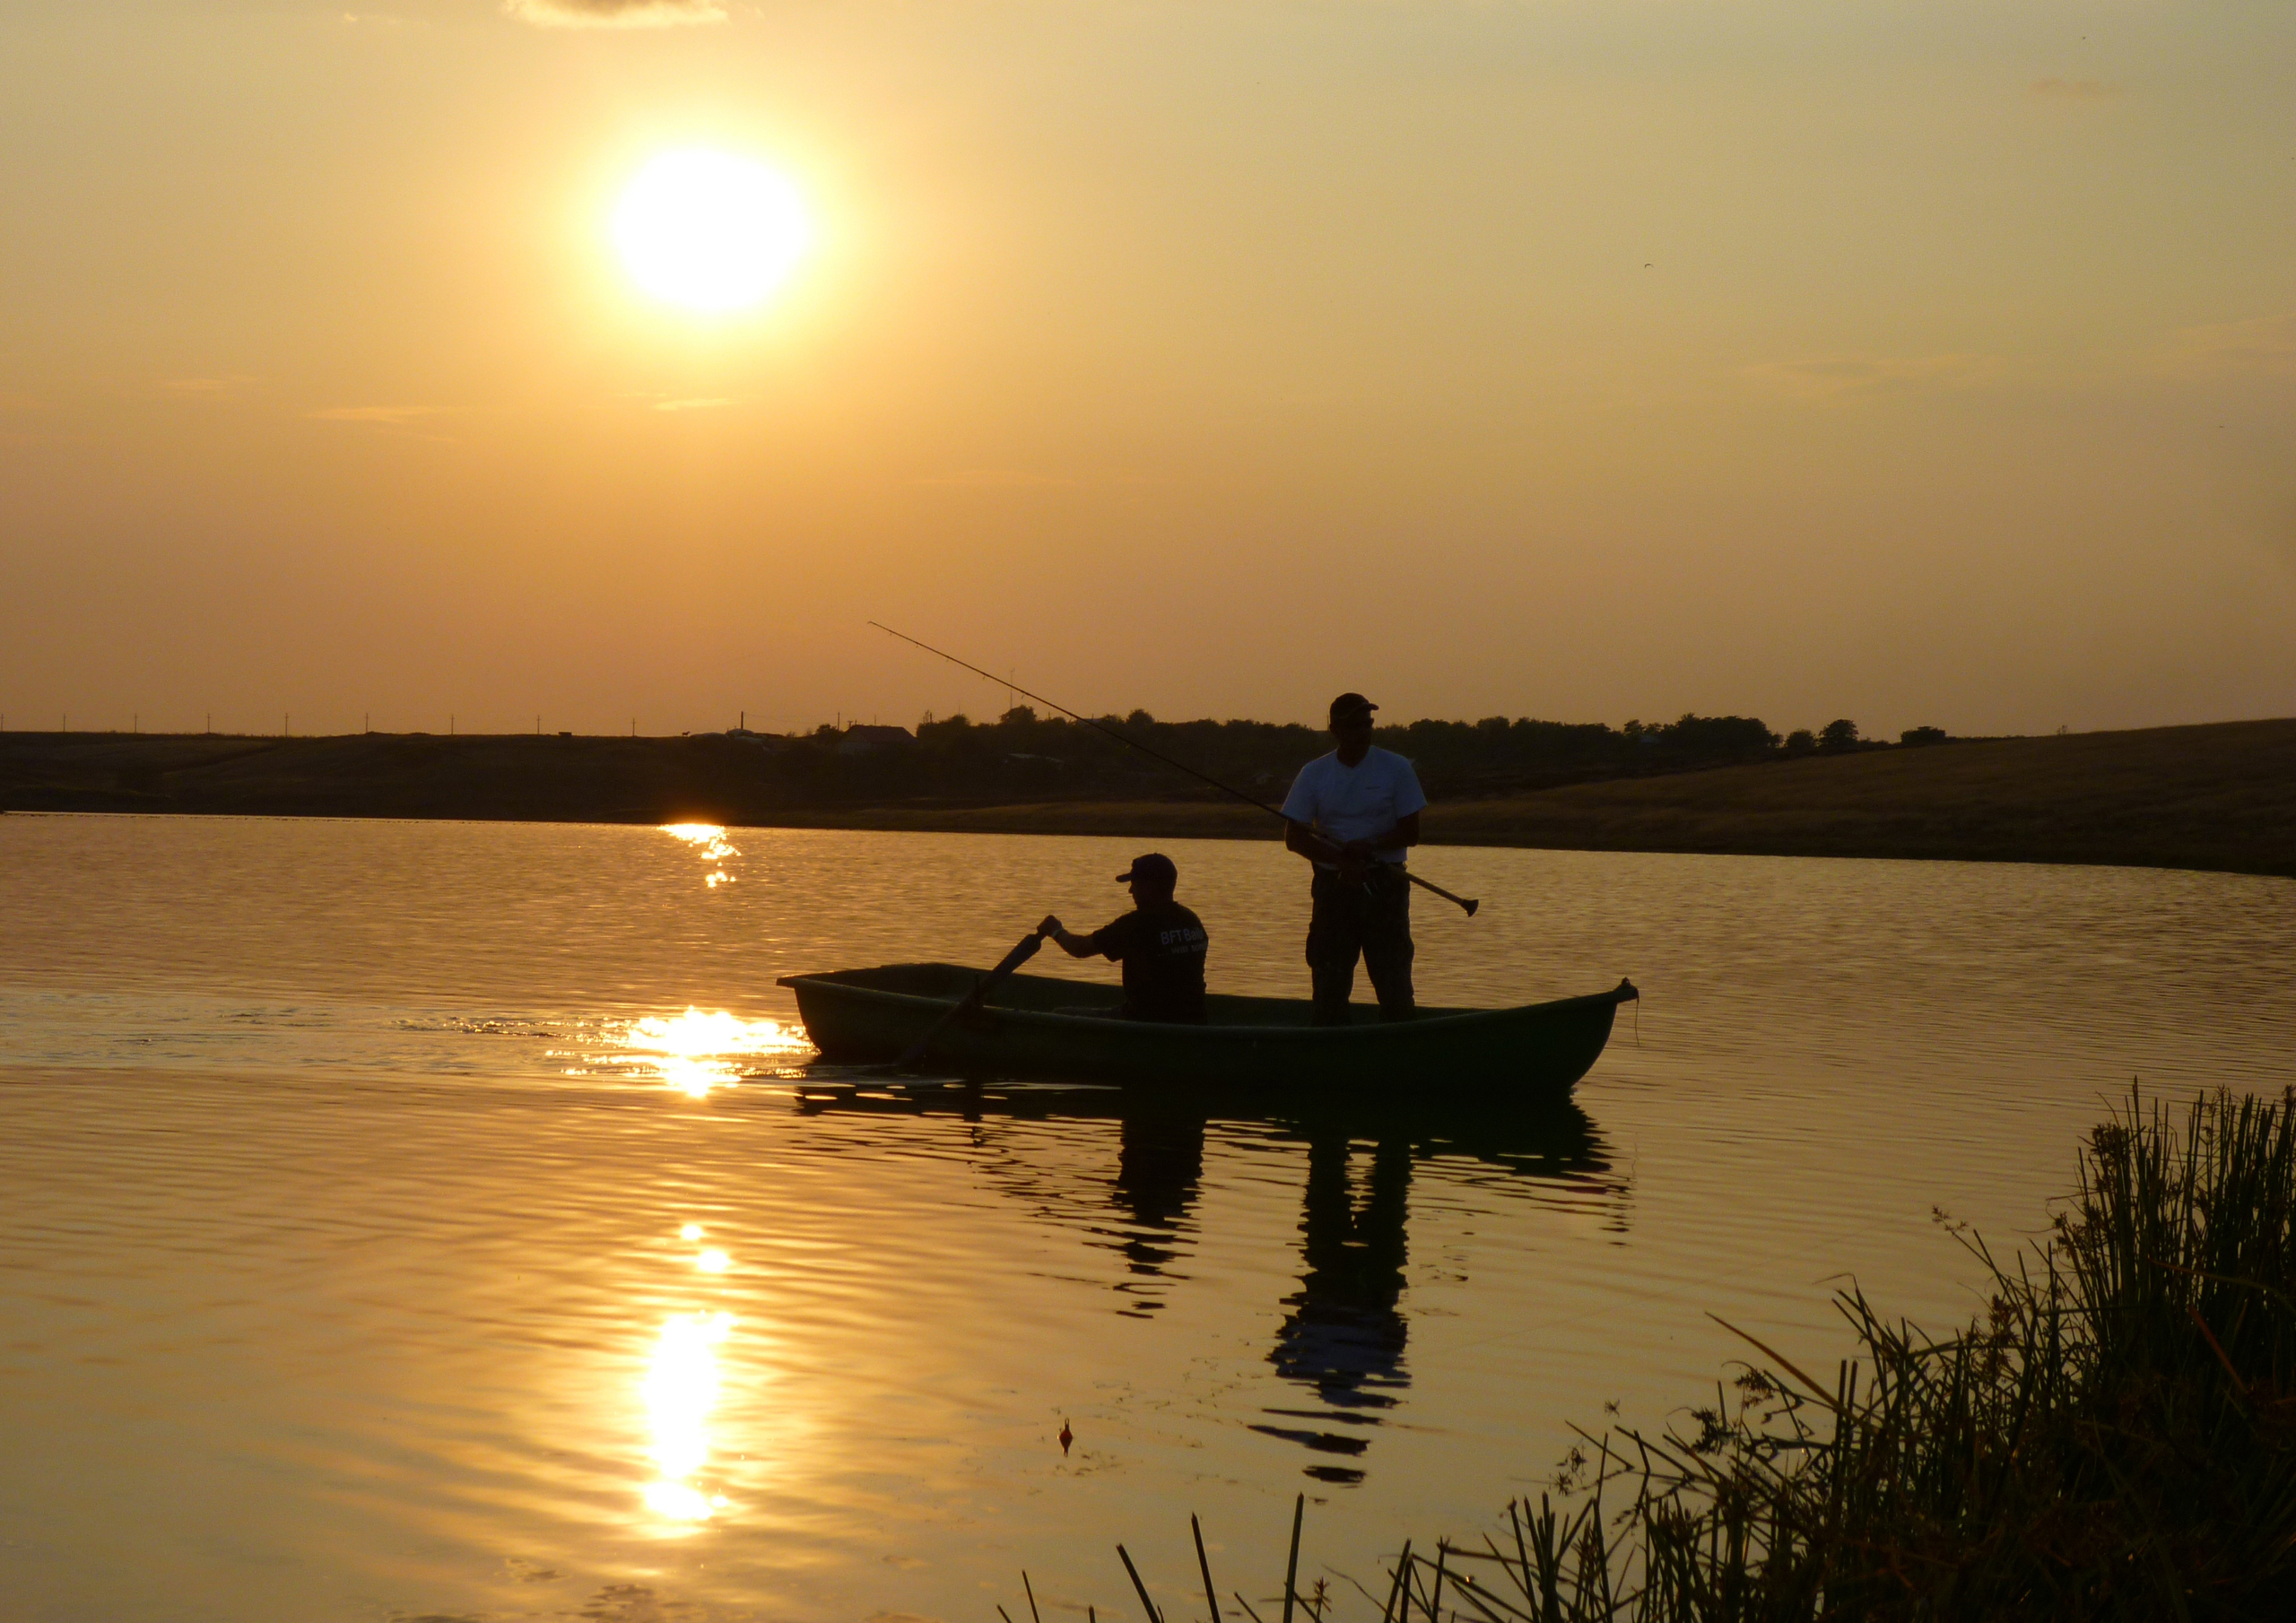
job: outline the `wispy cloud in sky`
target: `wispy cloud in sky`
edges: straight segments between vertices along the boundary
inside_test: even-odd
[[[505,0],[505,10],[512,16],[540,27],[655,27],[724,22],[727,13],[714,0]]]
[[[224,375],[222,376],[169,378],[161,380],[159,386],[165,395],[184,399],[219,400],[240,395],[260,380],[248,375]]]
[[[2183,376],[2296,376],[2296,312],[2234,322],[2190,327],[2175,334],[2161,357],[2164,369]]]
[[[1067,479],[1016,469],[969,469],[944,475],[926,477],[913,482],[921,485],[985,490],[1051,488],[1067,486],[1076,482]]]
[[[1759,363],[1745,369],[1746,375],[1761,386],[1805,399],[1826,399],[1888,391],[1972,387],[1994,380],[2004,369],[1997,356],[1955,353],[1924,357],[1839,355]]]
[[[417,420],[438,414],[439,409],[423,406],[380,405],[330,407],[315,411],[308,415],[317,421],[377,423],[393,426],[404,426]]]

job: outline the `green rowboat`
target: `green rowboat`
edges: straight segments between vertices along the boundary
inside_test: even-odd
[[[1381,1023],[1373,1009],[1361,1009],[1351,1027],[1315,1027],[1307,1001],[1213,995],[1205,1025],[1166,1025],[1117,1019],[1121,993],[1112,985],[1013,974],[982,1007],[940,1033],[928,1062],[966,1074],[1268,1089],[1394,1088],[1501,1090],[1522,1100],[1563,1098],[1602,1054],[1619,1004],[1639,995],[1629,981],[1599,994],[1503,1010],[1423,1009],[1409,1022]],[[810,1038],[832,1065],[893,1061],[979,982],[981,970],[923,962],[781,977],[779,984],[793,989]]]

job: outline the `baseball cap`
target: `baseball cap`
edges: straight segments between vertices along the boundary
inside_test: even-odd
[[[1136,856],[1127,872],[1115,876],[1118,883],[1141,881],[1170,886],[1177,886],[1177,867],[1170,858],[1161,854],[1151,853]]]
[[[1360,716],[1366,717],[1378,707],[1361,694],[1351,691],[1342,694],[1332,700],[1329,708],[1329,718],[1333,724]]]

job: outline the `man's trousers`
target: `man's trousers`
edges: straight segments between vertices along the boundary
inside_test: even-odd
[[[1305,954],[1311,970],[1316,1024],[1347,1024],[1356,963],[1361,957],[1378,998],[1383,1020],[1408,1020],[1415,1011],[1412,973],[1414,949],[1410,932],[1410,884],[1398,865],[1375,862],[1364,882],[1352,884],[1335,873],[1316,869],[1311,883],[1312,909]]]

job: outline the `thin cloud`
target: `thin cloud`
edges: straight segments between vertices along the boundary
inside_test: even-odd
[[[162,379],[158,386],[162,392],[172,396],[192,399],[222,399],[236,396],[257,383],[260,379],[246,375],[222,375],[224,376]]]
[[[585,28],[656,27],[720,22],[726,19],[726,11],[714,0],[505,0],[504,10],[511,16],[536,26]]]
[[[1746,375],[1761,386],[1804,399],[1830,399],[1859,395],[1978,386],[1996,378],[2003,369],[1998,357],[1957,353],[1922,357],[1840,355],[1758,363],[1745,369]]]
[[[2034,82],[2030,88],[2031,94],[2040,99],[2081,101],[2096,101],[2115,99],[2125,93],[2123,87],[2093,80],[2071,80],[2051,77]]]
[[[1073,480],[1013,469],[968,469],[944,475],[921,478],[913,482],[919,485],[968,489],[1034,489],[1065,487],[1074,484]]]
[[[2296,376],[2296,312],[2230,323],[2196,326],[2175,333],[2159,358],[2163,369],[2181,376]]]
[[[312,412],[307,415],[316,421],[376,423],[392,426],[404,426],[420,419],[439,414],[439,409],[422,406],[367,405],[330,407]]]

